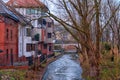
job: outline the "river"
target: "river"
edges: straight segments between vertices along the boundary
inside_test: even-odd
[[[55,61],[49,64],[44,75],[42,80],[83,80],[81,76],[82,72],[82,68],[81,68],[79,63],[77,59],[78,59],[77,55],[75,54],[66,54],[64,55]]]

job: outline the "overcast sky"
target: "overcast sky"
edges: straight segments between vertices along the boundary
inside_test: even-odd
[[[8,0],[2,0],[5,2],[10,1]]]

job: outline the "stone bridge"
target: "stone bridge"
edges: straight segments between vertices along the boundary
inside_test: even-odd
[[[65,51],[66,52],[76,52],[77,51],[76,47],[78,47],[78,44],[76,43],[72,43],[68,44],[54,44],[56,45],[60,45]]]

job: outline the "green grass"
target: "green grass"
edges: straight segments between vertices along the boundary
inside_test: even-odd
[[[8,77],[9,79],[10,80],[25,80],[25,77],[26,71],[24,70],[25,71],[21,70],[14,70],[10,69],[12,70],[9,69],[7,70],[0,70],[0,80],[4,79],[2,78],[4,77]]]

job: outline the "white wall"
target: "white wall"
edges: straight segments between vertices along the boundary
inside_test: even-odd
[[[26,8],[16,8],[17,11],[21,13],[20,14],[26,15]]]
[[[34,27],[38,27],[38,23],[37,20],[34,20],[40,18],[41,16],[41,14],[36,15],[38,14],[27,15],[26,12],[27,8],[16,8],[17,11],[21,13],[19,14],[21,14],[28,18],[29,19],[33,19],[33,21],[31,21],[31,23]],[[37,12],[37,11],[36,10],[36,12]]]
[[[28,52],[26,51],[26,47],[27,43],[33,44],[32,43],[32,38],[31,37],[27,37],[26,34],[26,30],[27,26],[23,26],[19,25],[18,30],[18,40],[19,38],[18,43],[19,41],[18,46],[18,53],[19,57],[23,56],[24,55],[26,57],[28,57],[32,55],[32,51]]]

